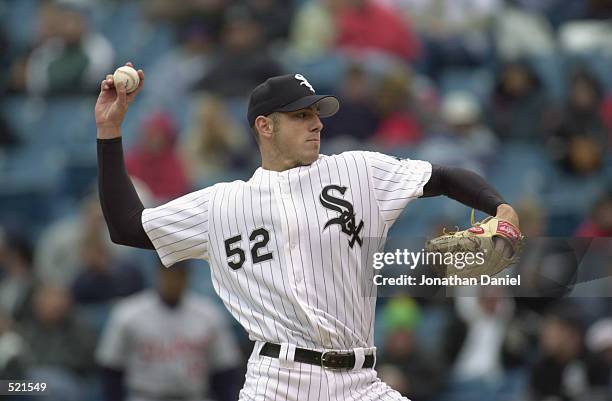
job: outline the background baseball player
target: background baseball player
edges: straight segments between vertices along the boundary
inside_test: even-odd
[[[249,180],[218,184],[189,194],[156,208],[144,209],[124,169],[121,140],[121,124],[129,105],[143,85],[144,73],[139,69],[141,81],[138,90],[128,95],[122,84],[115,88],[111,75],[102,81],[100,94],[96,105],[100,198],[111,236],[116,243],[156,250],[166,267],[189,258],[209,259],[214,287],[228,309],[256,343],[249,361],[246,380],[239,399],[246,400],[283,398],[288,400],[355,399],[405,399],[376,377],[373,334],[375,286],[362,280],[364,254],[374,251],[366,239],[374,238],[383,243],[389,229],[409,202],[419,197],[444,194],[465,204],[519,225],[517,215],[482,178],[465,170],[436,166],[424,161],[403,160],[372,152],[348,152],[332,156],[319,155],[323,118],[336,114],[340,105],[336,97],[317,94],[306,78],[298,73],[274,77],[256,87],[251,94],[247,118],[252,127],[261,153],[262,165]]]
[[[236,340],[221,311],[211,302],[187,290],[189,273],[187,263],[179,262],[171,269],[165,269],[160,265],[157,290],[148,290],[125,299],[114,308],[97,349],[97,361],[103,368],[105,400],[121,401],[126,399],[132,401],[177,400],[201,400],[208,395],[219,401],[235,400],[237,394],[239,351]]]

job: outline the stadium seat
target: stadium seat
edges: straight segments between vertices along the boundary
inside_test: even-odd
[[[16,48],[23,49],[27,48],[31,45],[36,26],[36,19],[32,17],[37,16],[40,0],[21,0],[17,1],[7,1],[0,3],[0,21],[6,34],[10,35],[10,38]]]
[[[487,69],[450,68],[444,71],[440,79],[440,92],[443,94],[458,91],[466,91],[475,95],[482,103],[487,99],[491,91],[493,82],[493,77],[491,71]]]
[[[548,93],[554,100],[559,101],[563,99],[566,90],[565,79],[565,65],[562,57],[558,54],[552,54],[550,55],[533,56],[528,58],[528,63],[536,72],[543,83]]]

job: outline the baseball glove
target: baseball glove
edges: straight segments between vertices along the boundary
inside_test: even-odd
[[[434,259],[433,267],[438,276],[443,277],[456,276],[460,278],[469,278],[474,277],[478,278],[482,275],[492,276],[502,271],[511,264],[518,262],[524,239],[519,229],[507,221],[494,217],[489,217],[479,222],[474,222],[474,211],[472,211],[471,226],[468,230],[449,232],[444,231],[444,235],[432,239],[426,242],[425,249]],[[501,239],[503,244],[498,243]]]

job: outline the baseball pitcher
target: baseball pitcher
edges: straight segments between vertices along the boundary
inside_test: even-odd
[[[228,309],[255,342],[240,400],[407,400],[380,380],[374,369],[376,358],[373,335],[376,288],[373,283],[362,279],[366,265],[362,253],[367,238],[378,238],[383,244],[388,231],[408,203],[420,197],[446,195],[470,207],[481,210],[519,229],[517,214],[480,176],[465,170],[432,165],[425,161],[400,159],[373,152],[355,151],[329,156],[319,154],[323,124],[321,120],[338,112],[341,105],[335,96],[317,94],[304,75],[294,74],[273,77],[256,87],[250,95],[247,118],[259,146],[262,163],[249,180],[220,183],[197,191],[155,208],[144,209],[124,169],[121,138],[121,124],[130,104],[144,84],[144,72],[138,70],[141,82],[137,90],[129,94],[109,76],[101,82],[101,90],[96,106],[100,199],[111,237],[116,243],[143,248],[155,249],[166,267],[190,257],[209,261],[214,288]]]

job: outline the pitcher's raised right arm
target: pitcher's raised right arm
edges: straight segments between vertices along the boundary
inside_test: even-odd
[[[115,86],[111,75],[107,75],[101,84],[101,90],[95,106],[95,115],[97,131],[98,184],[101,206],[112,241],[119,244],[141,248],[154,249],[153,245],[143,229],[141,218],[144,207],[126,171],[124,162],[121,135],[121,125],[130,104],[142,88],[144,81],[144,74],[143,70],[138,70],[140,81],[139,87],[128,95],[123,84]]]

